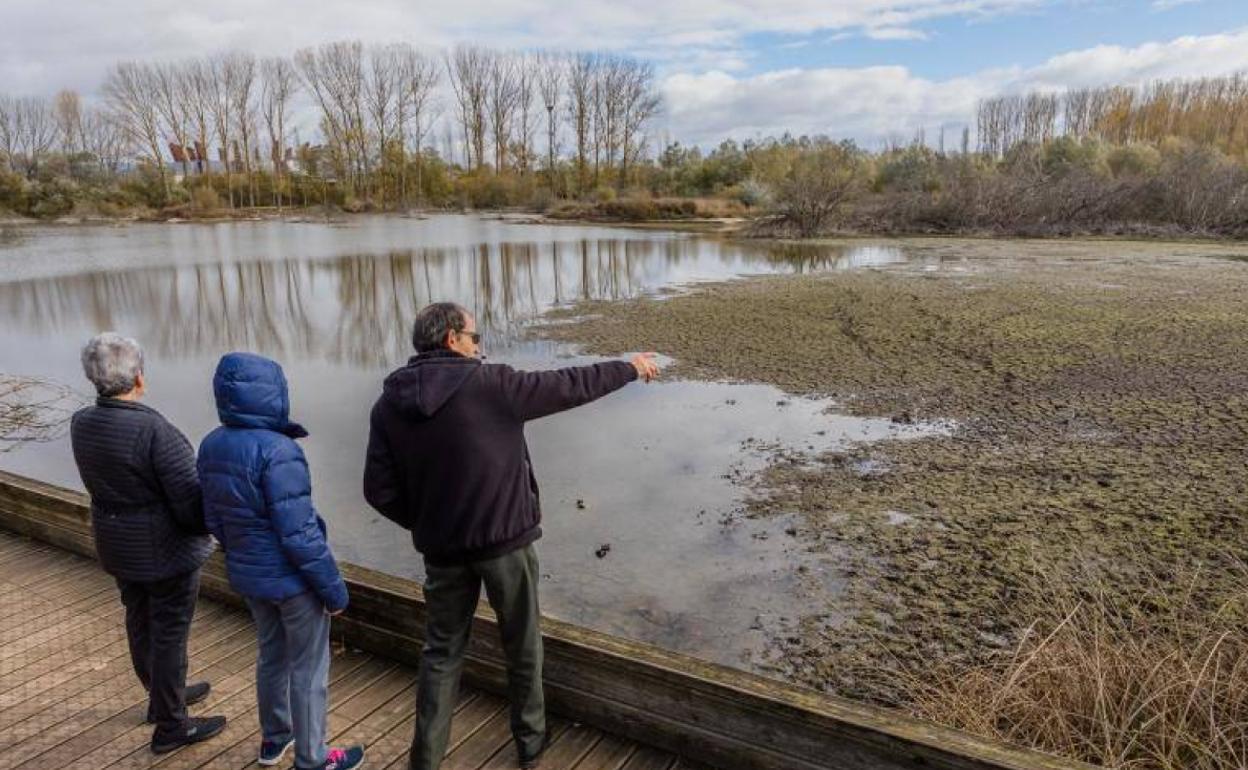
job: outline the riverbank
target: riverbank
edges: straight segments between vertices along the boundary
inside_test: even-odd
[[[1201,243],[912,239],[891,242],[919,259],[907,265],[838,274],[764,278],[707,286],[676,297],[581,305],[555,315],[578,321],[539,328],[541,336],[583,344],[594,354],[653,348],[676,358],[672,377],[766,381],[794,394],[831,396],[853,414],[887,415],[897,421],[954,420],[951,435],[873,444],[819,455],[786,453],[750,482],[754,495],[746,513],[759,518],[797,511],[803,523],[793,534],[810,551],[847,555],[836,578],[848,585],[844,601],[796,619],[773,639],[768,662],[779,676],[827,691],[889,703],[906,703],[908,676],[983,663],[1011,648],[1028,622],[1038,577],[1088,576],[1121,607],[1133,606],[1179,565],[1203,571],[1194,599],[1210,613],[1233,597],[1232,569],[1248,545],[1244,528],[1248,426],[1248,249]]]

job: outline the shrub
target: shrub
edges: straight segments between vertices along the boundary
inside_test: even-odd
[[[850,143],[822,143],[798,157],[777,190],[776,203],[780,217],[795,228],[801,236],[810,237],[822,232],[842,207],[855,197],[862,183],[862,158],[859,150]]]
[[[219,196],[215,190],[209,186],[198,186],[191,193],[191,199],[190,206],[194,211],[207,213],[217,211],[221,206],[221,201]]]
[[[73,211],[78,193],[78,186],[66,179],[58,179],[32,185],[28,198],[29,212],[32,216],[42,218],[52,218],[66,215]]]

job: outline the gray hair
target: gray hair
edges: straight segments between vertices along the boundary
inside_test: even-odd
[[[462,331],[467,323],[468,312],[460,305],[448,302],[429,304],[418,312],[413,326],[412,343],[417,352],[422,353],[444,348],[447,335],[453,331]]]
[[[105,332],[95,336],[88,341],[81,352],[81,361],[85,375],[92,383],[100,396],[111,397],[127,393],[135,388],[136,378],[143,371],[144,363],[143,351],[135,340],[112,332]]]

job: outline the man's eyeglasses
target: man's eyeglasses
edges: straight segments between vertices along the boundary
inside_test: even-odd
[[[473,343],[479,345],[481,341],[481,334],[478,332],[458,331],[457,334],[469,336]]]

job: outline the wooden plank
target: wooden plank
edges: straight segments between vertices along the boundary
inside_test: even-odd
[[[511,739],[506,701],[492,696],[482,694],[452,720],[450,736],[447,747],[447,751],[440,770],[475,770]],[[388,768],[399,768],[407,760],[405,756],[392,758]],[[410,745],[411,732],[408,736]]]
[[[10,659],[15,668],[0,677],[0,713],[12,707],[24,697],[18,689],[34,687],[44,690],[65,686],[81,687],[82,683],[67,684],[79,676],[89,677],[86,681],[103,679],[131,669],[124,629],[118,632],[88,637],[78,637],[69,645],[51,652],[33,651],[29,654],[29,663],[23,667],[15,667],[20,660]],[[217,615],[209,614],[193,625],[193,629],[212,631],[215,625],[226,622]]]
[[[480,768],[480,770],[513,770],[517,765],[518,758],[513,742],[509,741],[484,764]],[[551,744],[554,745],[572,725],[567,719],[551,715],[547,716],[547,730]],[[544,764],[545,767],[550,768],[550,764]]]
[[[8,618],[9,623],[0,628],[0,648],[8,649],[10,645],[42,632],[54,633],[55,629],[62,628],[73,630],[87,620],[102,620],[118,614],[124,618],[124,612],[114,589],[81,596],[58,603],[56,598],[42,595],[32,595],[19,598],[11,605],[19,611]],[[95,610],[105,610],[101,614]]]
[[[603,737],[603,733],[592,726],[578,723],[574,723],[554,739],[542,757],[542,766],[552,768],[573,768],[587,756]],[[510,758],[514,766],[515,759],[514,752]]]
[[[236,652],[214,663],[199,674],[197,678],[209,681],[213,687],[207,699],[191,709],[192,714],[216,714],[221,710],[222,704],[236,698],[245,703],[248,698],[254,698],[254,667],[256,652],[253,630],[249,627],[241,632],[248,643]],[[137,752],[146,752],[153,732],[151,724],[132,725],[128,730],[90,750],[90,757],[94,767],[102,767],[121,760]],[[72,761],[66,767],[75,766]],[[230,613],[237,618],[238,613]]]
[[[82,676],[90,675],[99,678],[105,678],[122,669],[130,667],[128,640],[123,637],[110,640],[95,638],[81,640],[59,654],[43,658],[0,679],[0,713],[25,699],[71,682],[73,687],[82,687],[84,682],[75,680]],[[197,617],[198,625],[192,623],[192,633],[202,639],[205,633],[213,633],[216,627],[227,622],[216,608],[205,608]]]
[[[3,622],[3,626],[24,629],[30,634],[47,629],[74,617],[88,620],[115,615],[121,608],[115,589],[60,602],[30,593],[13,597],[6,604],[9,611]]]
[[[645,746],[638,746],[624,766],[622,770],[670,770],[676,759],[673,755]]]
[[[50,599],[71,599],[97,593],[108,588],[119,593],[115,580],[101,571],[98,564],[75,558],[76,564],[74,568],[53,578],[28,587],[41,598]]]
[[[414,718],[416,702],[416,686],[403,691],[407,699],[406,704],[399,704],[392,699],[389,719],[383,713],[380,720],[375,720],[371,717],[348,732],[337,736],[337,745],[364,744],[366,748],[366,763],[369,767],[382,768],[392,763],[405,769],[414,730]],[[456,701],[453,719],[458,719],[463,723],[479,722],[482,718],[473,716],[469,708],[479,706],[480,694],[469,691],[461,691]],[[493,714],[494,707],[490,706],[489,711]]]
[[[42,565],[49,564],[58,558],[63,559],[67,556],[64,551],[53,546],[41,543],[34,545],[37,541],[24,540],[22,545],[13,547],[5,546],[4,560],[0,567],[0,580],[7,582],[12,582],[14,577],[26,574],[33,569],[37,569]]]
[[[51,770],[65,766],[72,766],[89,753],[92,763],[98,762],[100,749],[121,738],[121,743],[134,742],[141,744],[149,742],[154,727],[142,723],[149,705],[145,697],[110,716],[75,734],[67,740],[45,751],[30,763],[30,770]],[[247,672],[248,665],[254,658],[254,646],[247,645],[202,669],[197,678],[216,680],[218,687],[234,673],[235,679],[224,686],[234,692],[246,691],[251,678]]]
[[[125,614],[119,604],[114,610],[115,617],[101,617],[90,614],[63,619],[7,644],[0,648],[0,662],[32,650],[45,650],[70,643],[76,638],[87,636],[93,637],[97,634],[114,630]]]
[[[0,744],[24,751],[37,753],[60,743],[96,723],[147,699],[147,694],[132,673],[119,675],[39,710],[28,718],[0,730]],[[190,650],[188,675],[191,679],[208,665],[254,644],[254,639],[245,636],[235,635],[220,643],[201,649]]]
[[[401,735],[403,727],[411,725],[415,710],[415,699],[416,685],[412,683],[395,693],[377,708],[357,720],[351,720],[339,710],[332,710],[329,715],[329,742],[333,745],[346,745],[361,744],[367,747],[374,760],[380,755],[380,749],[374,750],[374,746],[390,732],[395,731],[397,735]],[[475,695],[468,695],[463,701],[470,700]]]
[[[603,736],[590,752],[574,766],[576,770],[620,770],[629,759],[636,745],[619,737],[607,734]]]
[[[398,693],[415,685],[415,672],[392,663],[389,668],[374,682],[363,691],[334,704],[330,711],[327,731],[329,735],[334,735],[366,717]]]
[[[58,559],[62,561],[73,556],[60,549],[48,544],[40,543],[34,545],[38,541],[29,541],[32,545],[22,545],[14,547],[5,547],[4,552],[4,562],[0,567],[0,578],[6,582],[15,582],[14,579],[55,563]]]
[[[26,587],[40,583],[78,566],[75,560],[65,558],[64,554],[50,551],[22,564],[21,569],[5,576],[7,581],[19,586]]]
[[[96,649],[97,640],[85,640],[64,654],[48,657],[23,670],[24,683],[0,695],[0,727],[6,727],[64,700],[84,692],[101,683],[107,682],[109,687],[121,687],[134,676],[127,643],[124,638]],[[193,650],[230,639],[246,629],[238,618],[224,616],[218,613],[205,615],[198,625],[193,625],[193,638],[187,649]]]

